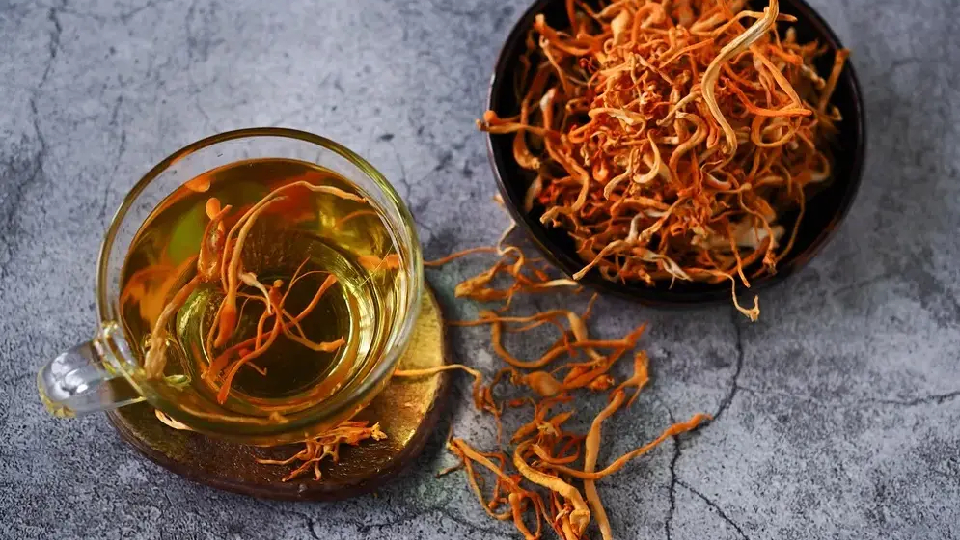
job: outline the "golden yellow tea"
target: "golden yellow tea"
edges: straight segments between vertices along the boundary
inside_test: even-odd
[[[188,181],[156,207],[133,239],[123,270],[121,306],[124,332],[144,368],[142,377],[163,377],[174,383],[165,397],[198,416],[216,418],[230,413],[278,420],[278,416],[309,409],[367,371],[369,361],[382,355],[405,284],[400,251],[380,209],[359,187],[340,175],[307,162],[290,159],[260,159],[232,163]]]

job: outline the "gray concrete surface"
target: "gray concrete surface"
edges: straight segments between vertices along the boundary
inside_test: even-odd
[[[324,134],[362,153],[396,183],[416,215],[429,257],[493,241],[505,220],[491,201],[495,188],[473,120],[482,111],[486,84],[500,43],[527,2],[518,0],[128,1],[6,1],[0,2],[0,480],[0,538],[429,538],[514,538],[511,528],[487,519],[458,473],[436,480],[433,473],[452,461],[436,439],[413,471],[373,496],[336,504],[279,504],[227,494],[190,483],[148,462],[120,442],[102,415],[61,422],[48,417],[37,399],[34,377],[38,367],[64,347],[89,336],[95,327],[94,266],[100,237],[125,191],[154,163],[186,143],[216,132],[252,125],[285,125]],[[718,420],[676,446],[670,443],[600,485],[619,538],[714,539],[812,538],[909,539],[960,537],[960,132],[960,4],[941,0],[814,0],[853,53],[865,90],[870,137],[868,165],[861,195],[838,236],[825,252],[788,284],[763,294],[761,322],[747,325],[724,307],[692,313],[658,313],[606,300],[599,311],[610,336],[641,320],[652,323],[644,344],[652,354],[655,381],[633,410],[611,422],[622,434],[605,448],[602,460],[648,439],[669,421],[699,411],[715,413]],[[462,387],[450,404],[453,430],[483,446],[494,439],[487,422],[472,411]],[[459,332],[453,338],[458,361],[492,367],[482,332]],[[481,263],[462,263],[430,275],[456,317],[470,316],[475,307],[450,301],[449,286]]]

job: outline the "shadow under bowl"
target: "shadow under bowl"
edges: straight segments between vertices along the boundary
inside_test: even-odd
[[[838,124],[838,135],[833,150],[833,177],[828,185],[807,200],[806,214],[801,221],[793,250],[778,263],[778,272],[751,280],[753,291],[781,282],[801,268],[826,245],[851,207],[862,180],[865,152],[865,131],[862,92],[852,64],[848,60],[841,74],[831,103],[839,109],[842,119]],[[524,196],[535,175],[519,166],[513,158],[512,147],[513,135],[487,135],[488,156],[506,206],[519,227],[525,231],[542,254],[569,277],[586,265],[575,251],[574,244],[564,230],[546,227],[540,223],[541,208],[529,213],[523,211]],[[489,90],[487,107],[503,117],[519,115],[519,102],[514,93],[526,36],[533,26],[535,15],[542,13],[549,24],[562,28],[566,17],[563,0],[537,0],[522,16],[511,31],[499,55]],[[626,284],[604,280],[595,269],[581,279],[582,283],[597,290],[655,307],[688,307],[730,301],[730,285],[683,282],[661,283],[651,286],[642,283]],[[798,42],[804,43],[815,39],[830,50],[818,59],[814,64],[820,74],[829,74],[833,64],[833,51],[843,48],[833,30],[804,0],[780,0],[780,12],[796,16],[797,22],[789,25],[796,29]],[[779,222],[790,230],[798,217],[795,212],[784,214]],[[755,9],[762,9],[767,2],[751,2]]]

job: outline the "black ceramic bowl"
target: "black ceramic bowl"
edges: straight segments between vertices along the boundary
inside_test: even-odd
[[[843,119],[838,125],[839,135],[834,152],[834,176],[829,186],[808,199],[806,214],[800,224],[796,241],[791,253],[778,263],[778,273],[752,280],[753,290],[781,282],[808,262],[827,243],[850,208],[860,185],[864,161],[865,130],[861,89],[852,65],[847,61],[831,103],[838,107]],[[585,264],[576,254],[572,242],[563,230],[545,227],[539,221],[541,209],[528,214],[523,211],[523,197],[534,176],[517,165],[512,156],[512,135],[487,135],[488,153],[504,202],[520,228],[524,229],[541,252],[568,276],[580,270]],[[503,117],[519,114],[519,104],[513,92],[520,57],[525,49],[524,38],[532,27],[536,13],[542,13],[550,24],[561,26],[565,19],[564,2],[560,0],[537,0],[522,16],[509,35],[497,61],[488,96],[488,108]],[[600,291],[635,300],[647,305],[665,307],[683,307],[730,300],[730,285],[725,283],[717,285],[680,282],[653,285],[610,283],[593,270],[580,281]],[[780,0],[780,12],[796,16],[798,21],[792,24],[800,42],[815,40],[835,51],[842,47],[836,35],[819,15],[803,0]],[[829,74],[833,64],[833,55],[829,53],[819,58],[816,68],[823,75]],[[755,1],[755,9],[762,9],[768,2]],[[782,224],[791,225],[789,215],[785,215]]]

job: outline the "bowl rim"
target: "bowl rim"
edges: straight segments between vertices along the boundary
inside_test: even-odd
[[[833,239],[843,219],[848,215],[861,185],[865,165],[866,137],[863,92],[852,61],[848,58],[838,84],[849,87],[853,100],[852,112],[855,122],[856,146],[852,156],[850,174],[836,212],[829,224],[811,241],[809,247],[802,252],[795,252],[788,265],[778,269],[777,273],[752,280],[750,290],[755,292],[780,283],[801,269]],[[594,290],[655,307],[688,307],[729,302],[731,292],[729,284],[704,285],[704,290],[679,294],[668,288],[636,284],[626,285],[605,280],[594,270],[578,281]],[[488,159],[505,206],[516,224],[521,228],[546,259],[568,277],[584,266],[581,259],[573,257],[548,237],[546,228],[538,222],[532,223],[530,217],[521,210],[519,202],[512,197],[502,170],[505,157],[495,149],[493,134],[484,131]],[[515,22],[500,49],[488,87],[486,103],[486,110],[494,110],[501,88],[502,76],[513,57],[513,52],[533,23],[534,17],[550,4],[560,0],[536,0]],[[780,0],[782,4],[787,4],[800,14],[799,21],[806,25],[832,50],[844,48],[838,36],[817,11],[804,0]],[[743,285],[737,282],[738,291],[742,293]]]

